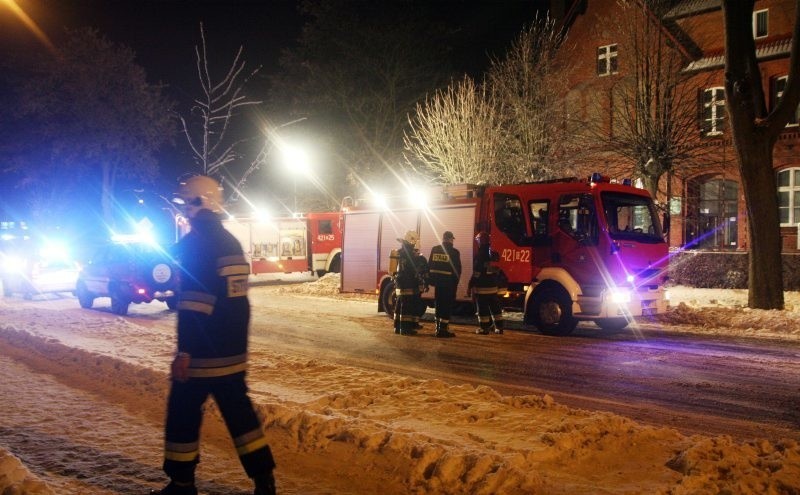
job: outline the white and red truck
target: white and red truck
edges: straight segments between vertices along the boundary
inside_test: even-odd
[[[668,248],[653,200],[647,191],[631,186],[628,180],[618,184],[593,173],[591,178],[584,180],[573,178],[534,183],[496,186],[459,185],[441,187],[436,198],[423,205],[390,204],[388,208],[355,204],[343,210],[341,291],[379,294],[379,311],[394,312],[394,287],[390,271],[390,255],[406,232],[412,230],[419,234],[421,253],[427,257],[431,247],[440,242],[442,233],[449,230],[455,234],[455,247],[460,250],[463,268],[457,294],[458,301],[472,307],[467,291],[475,251],[474,238],[480,232],[489,232],[492,250],[500,256],[495,263],[509,283],[504,306],[523,311],[525,324],[534,325],[545,334],[562,335],[570,333],[581,320],[593,321],[603,329],[623,329],[634,317],[666,311],[668,302],[664,283],[667,279]],[[431,306],[435,287],[422,295]]]
[[[251,274],[304,272],[312,271],[321,276],[328,272],[340,272],[342,245],[341,212],[315,212],[292,217],[273,218],[266,220],[250,218],[236,218],[223,220],[223,224],[240,242],[251,265]]]

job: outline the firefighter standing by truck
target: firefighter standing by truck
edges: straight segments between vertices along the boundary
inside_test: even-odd
[[[424,285],[423,275],[419,270],[419,266],[414,253],[415,246],[419,241],[419,235],[414,231],[408,231],[402,239],[397,239],[401,247],[393,254],[396,258],[397,264],[393,277],[395,286],[396,304],[394,316],[394,330],[396,334],[405,335],[416,335],[419,324],[419,307],[420,287]]]
[[[452,232],[446,230],[442,237],[442,243],[433,247],[429,259],[429,283],[435,287],[435,311],[436,325],[435,336],[442,338],[455,337],[455,334],[449,331],[449,322],[456,297],[456,291],[461,274],[462,268],[459,250],[453,246],[454,236]]]
[[[222,225],[217,215],[221,211],[222,195],[218,182],[207,176],[194,176],[182,183],[178,195],[192,229],[177,245],[177,256],[181,269],[181,285],[178,302],[177,353],[173,361],[165,431],[164,470],[171,480],[161,491],[152,491],[150,495],[196,495],[195,470],[199,461],[199,445],[203,406],[209,396],[213,396],[224,418],[245,471],[255,484],[255,495],[275,495],[275,484],[273,473],[275,463],[262,429],[262,424],[248,396],[245,378],[250,310],[247,294],[249,267],[239,243]]]
[[[425,257],[421,254],[420,249],[419,241],[415,244],[413,252],[414,256],[414,261],[418,275],[419,287],[419,293],[418,293],[414,303],[415,311],[415,315],[420,315],[424,314],[427,308],[427,305],[420,295],[429,290],[428,284],[429,272],[429,267],[428,262]],[[414,328],[418,330],[422,328],[422,325],[420,324],[418,319],[415,323]]]
[[[485,232],[480,232],[475,239],[478,248],[473,267],[473,274],[469,283],[469,293],[473,296],[478,308],[479,328],[476,333],[485,335],[491,333],[502,334],[504,329],[504,320],[503,313],[499,298],[500,291],[506,291],[502,285],[499,272],[496,267],[492,265],[493,257],[496,258],[496,254],[491,251],[489,234]]]

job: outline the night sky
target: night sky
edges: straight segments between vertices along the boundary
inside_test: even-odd
[[[195,94],[194,46],[199,42],[199,24],[205,24],[209,50],[222,61],[230,61],[240,45],[244,47],[244,59],[252,66],[261,65],[264,77],[278,69],[277,63],[281,50],[292,46],[304,23],[295,0],[18,0],[19,4],[56,43],[64,28],[92,26],[111,40],[130,46],[137,53],[137,61],[146,69],[150,82],[164,82],[170,86],[170,92],[175,98]],[[542,0],[430,0],[440,7],[443,16],[448,17],[466,32],[471,44],[455,52],[454,66],[476,75],[487,66],[490,54],[501,54],[524,24],[530,21],[535,10],[548,3]],[[0,55],[11,51],[42,50],[42,46],[4,6],[0,6]]]
[[[177,104],[178,111],[183,113],[193,97],[200,93],[195,64],[194,46],[199,43],[199,24],[204,23],[211,61],[217,61],[217,72],[227,69],[240,45],[244,47],[243,57],[249,68],[263,66],[248,95],[267,101],[268,77],[279,69],[278,62],[281,51],[294,45],[304,23],[296,0],[48,0],[16,0],[17,4],[26,12],[57,46],[65,28],[92,27],[112,41],[127,45],[135,51],[137,62],[145,69],[149,82],[166,84],[166,92]],[[488,64],[490,55],[501,55],[521,29],[547,1],[540,0],[449,0],[434,2],[441,17],[462,31],[462,38],[470,42],[453,50],[452,66],[479,78]],[[45,47],[10,11],[4,2],[0,0],[0,57],[29,54],[44,51]],[[172,149],[165,149],[161,155],[163,182],[175,182],[174,169],[193,160],[183,137],[179,134]],[[14,188],[0,175],[0,189],[5,197]]]

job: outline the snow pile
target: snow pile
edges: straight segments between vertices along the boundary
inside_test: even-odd
[[[0,493],[3,495],[55,495],[53,491],[48,486],[35,476],[14,456],[4,449],[0,448]]]
[[[331,297],[346,299],[373,299],[377,298],[374,294],[340,293],[341,281],[340,274],[331,272],[324,275],[318,279],[313,281],[303,283],[278,286],[271,289],[279,293],[309,295]]]
[[[751,309],[747,307],[748,290],[737,289],[731,290],[709,289],[700,289],[678,286],[670,288],[671,306],[667,313],[654,317],[653,320],[661,323],[691,326],[693,332],[700,328],[703,333],[748,336],[772,337],[795,340],[800,338],[800,292],[784,292],[785,311]]]
[[[331,391],[298,403],[288,400],[264,405],[270,428],[287,430],[299,450],[326,451],[343,442],[355,448],[361,460],[385,458],[403,460],[393,468],[411,494],[517,494],[598,493],[598,486],[604,487],[602,493],[654,493],[689,494],[719,493],[756,494],[800,491],[800,448],[794,440],[735,442],[726,437],[684,436],[674,429],[645,426],[618,415],[572,409],[554,402],[549,396],[503,396],[486,386],[452,386],[438,380],[410,379],[312,361],[296,362],[272,356],[274,373],[260,374],[268,383],[288,382],[280,376],[288,374],[308,383],[326,382]]]

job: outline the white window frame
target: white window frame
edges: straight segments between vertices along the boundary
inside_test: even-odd
[[[618,72],[618,44],[608,44],[610,45],[598,46],[597,51],[598,70],[597,72],[598,76],[607,76]],[[604,70],[600,70],[600,65],[601,61],[604,68]],[[617,65],[617,68],[612,69],[612,65]]]
[[[768,9],[761,10],[753,11],[752,24],[753,22],[753,33],[754,39],[759,39],[767,37],[769,33],[769,18]],[[763,34],[759,35],[758,30],[759,18],[763,18],[765,25],[765,29]]]
[[[781,210],[788,210],[786,217],[788,222],[781,221],[780,226],[793,226],[800,223],[800,167],[792,167],[778,171],[776,177],[776,182],[780,185],[780,176],[784,174],[789,174],[788,179],[788,185],[784,186],[778,185],[779,219]]]
[[[785,86],[788,81],[788,76],[780,76],[775,78],[775,100],[773,108],[778,105],[783,96],[785,90]],[[794,114],[794,120],[787,123],[786,127],[798,127],[800,124],[800,105],[799,104]],[[782,81],[783,83],[782,87],[778,86]]]
[[[722,130],[725,117],[725,91],[724,87],[712,87],[704,90],[703,107],[703,112],[704,126],[705,131],[704,135],[709,136],[715,136],[723,134]],[[705,118],[705,111],[710,109],[710,118]],[[705,96],[710,93],[711,95],[710,101],[707,104]]]

